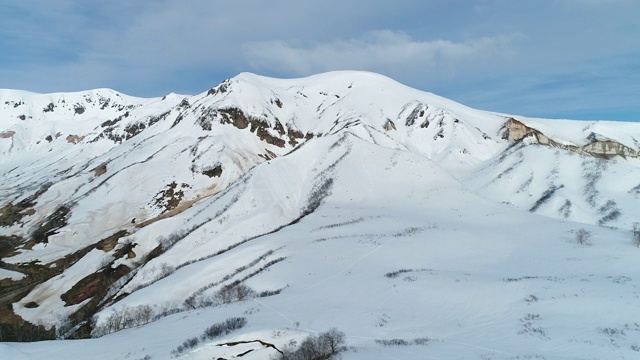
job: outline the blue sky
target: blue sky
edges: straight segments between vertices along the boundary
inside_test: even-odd
[[[274,77],[298,77],[331,70],[356,69],[382,73],[410,86],[444,96],[476,108],[538,117],[640,121],[640,0],[339,0],[308,1],[292,0],[109,0],[3,0],[0,7],[0,87],[42,92],[73,91],[107,87],[135,96],[161,96],[171,92],[194,94],[205,91],[225,79],[246,71]]]

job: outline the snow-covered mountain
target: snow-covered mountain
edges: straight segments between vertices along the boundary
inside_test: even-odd
[[[333,72],[300,79],[274,79],[243,73],[199,95],[138,99],[105,89],[76,93],[40,94],[0,89],[0,303],[1,341],[99,336],[92,340],[0,345],[9,358],[130,358],[183,356],[192,359],[229,358],[267,359],[305,336],[335,327],[344,332],[349,348],[343,358],[525,359],[632,358],[640,349],[640,321],[634,309],[640,271],[631,231],[640,214],[640,123],[595,122],[536,119],[472,109],[433,94],[412,89],[380,75],[362,72]],[[210,324],[238,317],[246,318],[247,326],[220,337],[202,339],[171,354],[187,338],[198,336]],[[579,228],[590,232],[590,247],[574,243]]]

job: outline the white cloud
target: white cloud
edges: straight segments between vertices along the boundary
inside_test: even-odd
[[[490,59],[503,58],[511,58],[516,54],[510,44],[521,35],[517,34],[502,36],[480,38],[462,42],[455,42],[447,40],[419,41],[400,31],[377,30],[368,32],[358,38],[325,42],[303,43],[292,41],[270,41],[245,43],[243,47],[245,60],[254,68],[303,75],[325,71],[343,69],[369,70],[395,74],[401,74],[406,71],[428,72],[437,70],[448,69],[450,75],[458,71],[463,67]]]

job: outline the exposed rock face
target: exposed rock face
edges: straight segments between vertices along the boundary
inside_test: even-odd
[[[45,222],[37,229],[33,232],[31,241],[35,244],[40,243],[48,243],[49,236],[56,234],[58,229],[66,226],[67,222],[68,215],[71,209],[65,206],[59,206],[52,214],[47,217]]]
[[[91,170],[94,171],[94,176],[100,176],[106,173],[107,171],[107,166],[108,162],[104,162],[95,168]]]
[[[639,152],[634,150],[619,143],[615,141],[609,140],[597,140],[599,141],[594,141],[582,147],[585,152],[593,155],[600,154],[607,157],[617,156],[615,155],[626,157],[637,157],[640,155]]]
[[[268,121],[261,119],[245,115],[243,111],[237,108],[224,108],[217,111],[221,116],[220,124],[230,124],[239,129],[244,129],[250,126],[250,131],[255,134],[263,141],[281,148],[285,146],[285,140],[273,135],[268,129],[272,129],[281,136],[285,135],[284,129],[281,123],[276,118],[276,122],[273,128],[270,127]],[[292,133],[290,139],[296,139],[296,133]],[[211,130],[210,126],[207,130]]]
[[[171,114],[171,111],[167,111],[159,115],[146,117],[145,119],[131,123],[123,127],[116,125],[125,118],[129,117],[130,113],[128,111],[112,120],[108,120],[102,123],[101,127],[105,128],[98,136],[90,142],[95,142],[102,138],[106,138],[111,140],[115,143],[119,144],[136,136],[156,123],[165,119]]]
[[[83,140],[86,137],[84,136],[83,136],[71,134],[66,137],[67,142],[72,144],[76,144]]]
[[[506,139],[511,143],[515,142],[523,138],[529,134],[537,132],[536,130],[528,127],[522,123],[510,117],[505,124],[507,130],[506,135]]]
[[[219,164],[214,167],[202,171],[202,175],[203,174],[209,177],[220,177],[222,174],[223,170],[221,165]]]
[[[396,129],[396,127],[394,123],[389,119],[388,119],[386,123],[385,123],[383,127],[385,131],[397,130]]]
[[[183,190],[190,187],[187,183],[183,183],[179,186],[175,181],[167,185],[167,188],[159,192],[154,199],[154,203],[158,208],[162,209],[163,213],[171,210],[177,207],[183,199],[185,194]]]
[[[510,117],[505,124],[506,131],[505,138],[510,142],[515,142],[523,139],[526,137],[533,139],[535,143],[542,145],[560,148],[582,154],[590,155],[595,157],[610,158],[617,156],[630,157],[637,157],[640,155],[638,151],[612,140],[601,139],[597,139],[596,135],[592,133],[588,138],[591,142],[585,145],[581,146],[570,144],[562,143],[550,138],[538,130],[527,126],[523,123]]]
[[[298,144],[298,140],[305,138],[305,135],[299,130],[294,128],[292,125],[288,124],[287,127],[287,136],[289,137],[289,141],[288,143],[292,146],[297,146]],[[307,136],[309,135],[308,133]]]
[[[82,279],[66,292],[59,297],[65,302],[65,306],[75,305],[80,304],[86,300],[93,298],[99,300],[104,297],[108,290],[110,285],[118,279],[127,274],[130,269],[124,265],[120,265],[114,269],[109,266],[104,269],[89,275]],[[94,304],[89,304],[89,306],[95,306],[97,302],[94,299]]]
[[[15,133],[14,131],[5,131],[0,133],[0,138],[12,138]]]
[[[419,104],[411,113],[407,118],[406,122],[405,123],[406,126],[412,126],[415,122],[418,119],[424,116],[425,115],[425,111],[428,110],[428,105],[424,104]],[[428,124],[428,119],[427,122]]]

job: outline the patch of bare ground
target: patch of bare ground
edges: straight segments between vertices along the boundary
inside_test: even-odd
[[[107,166],[109,162],[107,162],[109,161],[105,162],[92,169],[93,172],[94,170],[94,176],[98,177],[106,173],[107,171]]]
[[[76,134],[71,134],[67,136],[66,139],[67,142],[72,144],[76,144],[82,141],[85,137],[86,136],[74,135]]]
[[[4,139],[11,138],[15,135],[15,131],[6,131],[4,132],[0,132],[0,139]]]
[[[65,302],[65,306],[76,305],[81,303],[86,300],[95,297],[99,302],[107,292],[112,283],[127,274],[131,269],[124,265],[120,265],[114,269],[109,266],[95,273],[89,275],[79,281],[69,290],[59,297]],[[93,307],[97,305],[96,301]]]
[[[276,118],[274,127],[270,127],[269,123],[266,119],[262,119],[246,115],[240,108],[229,107],[231,108],[217,109],[221,117],[220,124],[230,124],[239,129],[244,129],[248,127],[251,132],[256,134],[261,140],[281,148],[285,146],[285,140],[271,134],[269,130],[273,130],[277,132],[279,136],[285,136],[285,131],[281,123]],[[292,133],[293,140],[297,135],[296,133]],[[211,129],[210,124],[208,130]],[[202,122],[206,124],[206,121]]]
[[[43,265],[35,261],[27,263],[12,264],[0,261],[0,267],[5,269],[22,273],[26,276],[19,280],[11,280],[7,279],[0,281],[0,332],[5,331],[4,336],[7,340],[0,339],[0,341],[32,341],[52,339],[56,336],[55,329],[45,331],[17,316],[12,309],[12,304],[21,300],[38,285],[62,273],[95,248],[106,252],[114,250],[113,258],[117,259],[125,256],[129,257],[134,245],[128,243],[121,247],[116,249],[119,238],[129,235],[126,231],[120,231],[96,243],[75,252],[50,264]],[[92,317],[112,284],[130,271],[128,267],[122,265],[112,269],[111,264],[107,264],[105,268],[82,279],[61,297],[67,305],[78,304],[88,299],[92,299],[70,317],[73,324],[82,324]],[[74,335],[78,337],[88,337],[91,331],[84,326]],[[30,307],[36,307],[40,305],[35,302],[24,305]],[[14,331],[26,331],[26,335],[21,334]]]
[[[174,181],[167,185],[166,189],[162,190],[155,195],[154,201],[154,205],[162,210],[163,214],[164,213],[178,207],[178,206],[184,197],[184,188],[190,188],[190,185],[183,183],[179,185]]]
[[[196,203],[204,199],[218,194],[221,190],[217,190],[217,186],[214,185],[206,189],[204,193],[195,197],[194,199],[182,201],[179,205],[172,209],[165,212],[160,215],[150,219],[145,220],[141,222],[136,225],[137,228],[142,228],[147,226],[160,220],[172,217],[177,215],[185,211],[190,208]]]
[[[96,248],[97,248],[105,252],[109,252],[109,251],[113,250],[118,243],[118,240],[123,237],[129,235],[129,233],[125,230],[121,230],[110,236],[100,241],[100,242],[96,244]]]
[[[44,243],[48,243],[49,236],[56,234],[59,229],[66,226],[67,216],[70,212],[70,208],[66,206],[59,206],[53,213],[46,217],[45,221],[40,225],[25,244],[25,249],[31,249],[35,244]]]
[[[222,167],[219,163],[217,166],[207,169],[203,170],[202,173],[203,174],[211,178],[212,177],[220,177],[223,171]]]
[[[21,221],[23,217],[35,214],[33,207],[37,204],[37,200],[39,196],[46,192],[50,185],[44,186],[34,193],[26,198],[14,204],[11,201],[0,208],[0,227],[9,227]]]
[[[0,259],[5,258],[12,257],[17,251],[17,247],[22,243],[22,239],[20,237],[13,235],[9,236],[0,236]]]
[[[2,305],[0,308],[0,342],[23,342],[47,340],[55,339],[56,333],[56,328],[47,329],[41,325],[35,325],[25,321],[21,318],[12,312],[10,305]]]

